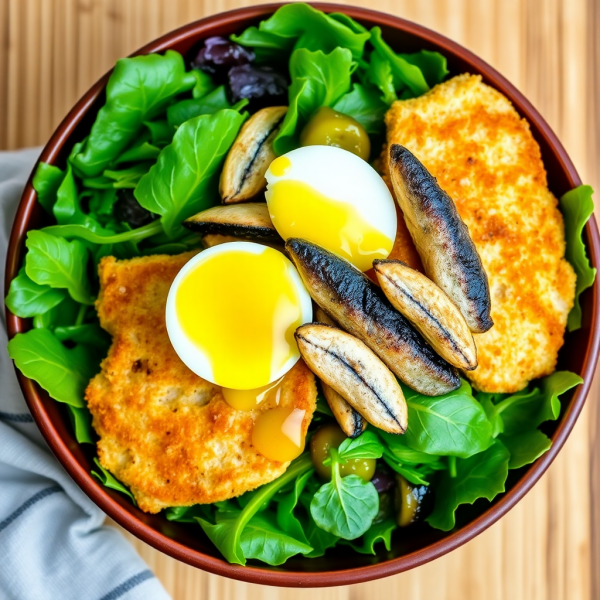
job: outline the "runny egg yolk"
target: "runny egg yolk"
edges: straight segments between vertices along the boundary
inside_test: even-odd
[[[386,259],[392,249],[394,241],[369,224],[351,204],[327,197],[305,182],[291,179],[281,179],[269,185],[268,194],[268,205],[271,218],[279,234],[285,239],[295,237],[309,240],[331,251],[348,260],[363,272],[371,268],[374,259]],[[274,160],[269,169],[275,177],[282,177],[291,169],[291,160],[283,156]]]
[[[281,393],[281,385],[283,378],[278,380],[267,385],[255,389],[243,390],[239,390],[227,388],[221,388],[225,401],[233,408],[244,411],[249,411],[254,409],[264,402],[270,400],[273,404],[278,405]]]
[[[254,390],[282,376],[296,361],[299,355],[293,332],[303,323],[302,303],[297,286],[290,273],[294,268],[280,252],[266,247],[260,253],[238,250],[214,252],[208,260],[201,260],[183,276],[175,292],[175,312],[178,325],[189,347],[184,353],[175,346],[180,356],[197,374],[221,386],[238,390]],[[200,356],[208,365],[205,370],[195,369],[193,363]],[[249,400],[242,394],[231,401],[246,406]],[[169,330],[172,341],[176,340]]]
[[[281,462],[291,461],[303,452],[305,443],[305,437],[303,433],[303,422],[306,410],[295,408],[274,408],[261,413],[257,418],[254,425],[252,435],[252,443],[256,450],[268,459]]]

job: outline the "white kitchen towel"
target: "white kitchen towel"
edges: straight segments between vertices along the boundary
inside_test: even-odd
[[[7,339],[5,317],[2,309],[0,333],[0,600],[168,600],[169,596],[133,548],[117,530],[103,525],[105,515],[79,488],[56,460],[42,439],[25,403],[6,349]],[[16,209],[23,187],[40,152],[39,147],[15,152],[0,152],[0,283],[3,299],[7,291],[3,288],[7,243]]]

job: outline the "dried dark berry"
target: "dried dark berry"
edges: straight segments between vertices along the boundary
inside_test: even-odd
[[[374,475],[371,481],[375,487],[378,493],[382,493],[386,492],[390,490],[394,487],[395,483],[394,476],[383,471],[377,470]]]
[[[159,216],[152,213],[141,206],[133,194],[133,190],[124,188],[117,191],[117,200],[114,206],[114,215],[119,220],[127,223],[133,228],[137,228],[147,224],[156,219]]]
[[[228,75],[230,91],[234,103],[244,98],[250,99],[250,109],[255,110],[268,106],[283,105],[287,104],[287,96],[288,82],[284,76],[269,67],[261,67],[248,64],[231,68]]]
[[[210,74],[225,74],[229,68],[249,63],[253,61],[255,56],[251,50],[232,42],[224,37],[216,36],[205,40],[195,59],[191,63],[192,68],[196,68]]]

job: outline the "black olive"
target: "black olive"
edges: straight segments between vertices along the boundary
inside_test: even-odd
[[[377,469],[371,481],[374,485],[378,493],[386,492],[392,489],[395,485],[395,480],[394,476],[386,472]]]
[[[114,215],[119,220],[127,223],[133,228],[137,228],[147,224],[156,219],[158,215],[152,213],[141,206],[135,197],[132,189],[122,188],[117,191],[117,200],[114,206]]]
[[[253,61],[255,56],[252,50],[243,47],[223,37],[215,36],[205,40],[196,57],[191,63],[192,68],[196,68],[213,75],[221,73],[224,75],[229,68],[249,63]]]
[[[231,68],[228,75],[230,91],[234,103],[244,98],[250,99],[249,110],[256,110],[268,106],[287,105],[287,96],[288,82],[284,76],[269,67],[260,67],[247,64]]]

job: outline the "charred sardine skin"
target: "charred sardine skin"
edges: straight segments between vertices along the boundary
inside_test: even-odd
[[[393,308],[379,287],[347,261],[313,243],[297,238],[291,238],[285,243],[288,254],[298,270],[312,298],[346,331],[361,340],[376,353],[387,366],[405,383],[422,394],[433,396],[445,394],[460,387],[460,379],[455,369],[435,353],[432,349],[404,317]]]
[[[272,222],[265,203],[245,203],[239,204],[216,206],[203,211],[185,220],[182,224],[190,230],[198,233],[202,236],[209,234],[275,242],[283,243]]]
[[[407,226],[424,266],[426,274],[447,294],[458,307],[472,332],[483,333],[493,326],[488,279],[475,245],[470,237],[467,227],[460,217],[453,200],[438,184],[436,180],[409,150],[398,144],[391,144],[389,154],[390,176],[397,202],[402,210]]]
[[[371,424],[390,433],[402,434],[406,431],[408,416],[407,405],[402,391],[396,379],[382,361],[362,342],[350,334],[324,324],[308,324],[297,328],[295,335],[299,349],[305,362],[316,375],[349,403]]]
[[[466,370],[474,370],[477,366],[477,352],[473,336],[464,318],[458,308],[438,286],[424,275],[398,260],[375,260],[373,266],[382,290],[395,308],[409,320],[440,356],[455,367]]]

